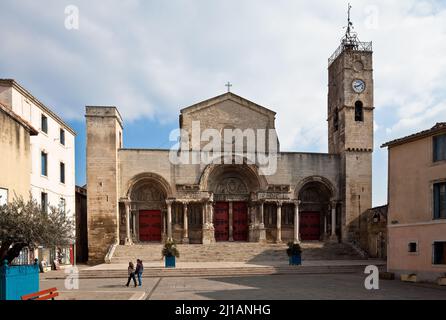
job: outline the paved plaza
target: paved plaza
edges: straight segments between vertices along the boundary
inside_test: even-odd
[[[396,280],[380,280],[380,290],[366,290],[364,286],[365,275],[360,273],[353,274],[329,274],[283,275],[224,277],[162,277],[144,278],[142,287],[125,287],[125,279],[79,279],[79,290],[70,291],[65,289],[64,280],[41,279],[41,289],[57,287],[61,293],[60,299],[95,300],[140,300],[144,299],[153,300],[205,300],[209,299],[224,300],[255,300],[259,299],[272,300],[327,299],[357,299],[366,300],[375,299],[379,300],[394,299],[425,299],[446,300],[446,287],[441,287],[434,284],[407,283]]]

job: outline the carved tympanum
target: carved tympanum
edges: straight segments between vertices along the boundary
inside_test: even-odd
[[[319,191],[315,188],[306,188],[301,194],[301,200],[304,202],[319,202],[321,199],[322,198]]]
[[[216,191],[217,194],[247,194],[248,190],[246,186],[239,178],[232,177],[230,178],[226,178],[221,181],[217,186]]]
[[[137,201],[161,201],[165,199],[164,195],[160,190],[153,186],[149,185],[144,185],[140,187],[133,193],[133,195],[132,200]]]

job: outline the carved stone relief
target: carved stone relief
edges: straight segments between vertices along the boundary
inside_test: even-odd
[[[164,195],[160,190],[153,186],[149,185],[144,185],[140,187],[133,193],[132,200],[135,201],[161,201],[165,199]]]
[[[215,194],[247,194],[249,193],[246,186],[239,178],[231,177],[230,178],[226,178],[221,181],[220,182],[217,186]]]

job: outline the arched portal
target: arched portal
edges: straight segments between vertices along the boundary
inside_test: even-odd
[[[325,181],[313,179],[308,179],[301,187],[298,192],[298,199],[300,200],[299,211],[299,227],[301,240],[322,240],[322,239],[327,231],[327,227],[330,222],[330,201],[334,195],[330,184],[327,184]]]
[[[142,174],[132,180],[129,188],[128,195],[132,212],[132,216],[130,226],[134,240],[142,242],[161,242],[163,233],[165,233],[165,226],[166,200],[169,196],[170,190],[168,183],[160,176],[152,174]]]
[[[251,222],[249,211],[249,203],[252,193],[258,192],[260,188],[260,184],[259,179],[254,170],[249,165],[241,165],[232,164],[228,165],[219,165],[212,168],[207,177],[205,184],[209,191],[213,193],[214,202],[213,219],[216,241],[248,241],[249,237],[249,226]]]

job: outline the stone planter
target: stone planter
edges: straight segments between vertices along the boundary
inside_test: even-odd
[[[165,259],[165,267],[168,268],[175,268],[176,264],[176,257],[174,256],[166,256]]]
[[[438,285],[442,286],[446,286],[446,277],[442,277],[438,278],[438,282],[437,280]]]
[[[417,276],[414,274],[402,274],[401,277],[401,281],[408,282],[416,282],[417,280]]]
[[[28,294],[34,293],[39,291],[39,264],[18,266],[8,266],[6,260],[0,268],[0,300],[21,300],[21,296]]]

